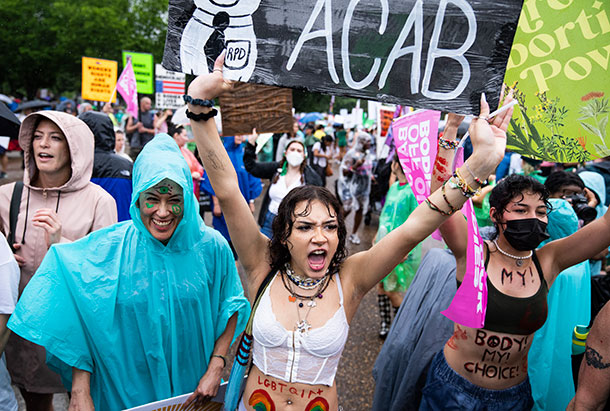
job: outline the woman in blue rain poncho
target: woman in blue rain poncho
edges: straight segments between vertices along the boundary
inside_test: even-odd
[[[198,205],[193,193],[191,173],[175,142],[168,135],[159,135],[144,148],[134,165],[133,176],[133,192],[130,209],[132,219],[95,232],[79,241],[53,246],[21,297],[9,325],[14,332],[47,349],[47,364],[61,375],[66,387],[72,388],[71,403],[83,409],[118,410],[195,391],[189,399],[199,401],[216,393],[225,361],[224,357],[235,335],[240,334],[249,315],[249,304],[245,298],[229,246],[219,233],[205,226],[197,212]]]

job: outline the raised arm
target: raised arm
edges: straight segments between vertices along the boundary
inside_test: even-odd
[[[489,107],[483,95],[481,101],[481,115],[473,119],[469,130],[475,153],[467,160],[468,169],[465,165],[458,169],[459,179],[452,178],[448,184],[432,193],[426,202],[422,202],[402,225],[391,232],[369,250],[355,255],[346,260],[344,270],[355,291],[363,295],[377,283],[400,262],[402,258],[429,235],[451,215],[459,210],[467,199],[462,188],[458,187],[458,183],[465,187],[467,192],[471,192],[480,187],[471,172],[480,180],[486,179],[495,169],[503,157],[506,144],[506,130],[513,112],[512,107],[494,118],[491,124],[485,120],[489,114]]]
[[[444,142],[439,145],[431,182],[431,193],[442,187],[442,184],[450,178],[452,174],[452,167],[455,156],[455,149],[451,147],[456,144],[458,128],[464,117],[451,113],[448,116],[443,137]],[[461,281],[464,275],[466,266],[467,236],[467,223],[462,213],[457,212],[440,225],[439,229],[444,240],[456,259],[456,277]]]
[[[610,322],[610,304],[607,303],[598,314],[587,338],[586,345],[585,355],[580,367],[578,379],[578,387],[575,396],[567,407],[567,411],[604,410],[610,391],[610,351],[608,343]]]
[[[539,258],[543,261],[550,261],[552,265],[550,279],[552,282],[559,273],[569,267],[594,257],[602,251],[610,246],[610,215],[607,211],[604,216],[590,223],[570,236],[556,240],[544,246],[538,252]]]
[[[237,176],[229,157],[225,150],[213,120],[206,121],[191,121],[192,129],[201,159],[224,215],[233,244],[249,277],[250,285],[255,284],[263,279],[269,269],[269,264],[266,257],[268,250],[268,239],[261,233],[248,205],[240,192]],[[224,54],[217,60],[213,72],[199,76],[189,85],[188,94],[194,99],[212,99],[229,90],[231,86],[229,82],[224,81],[222,75],[222,65],[224,61]],[[190,104],[187,109],[194,114],[210,112],[211,108]]]
[[[260,178],[267,179],[271,179],[275,174],[279,166],[279,162],[267,162],[261,163],[256,160],[255,146],[255,142],[251,142],[249,138],[247,143],[244,149],[244,155],[243,160],[246,171],[255,177]]]

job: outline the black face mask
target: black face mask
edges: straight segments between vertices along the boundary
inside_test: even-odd
[[[550,237],[546,230],[548,224],[536,218],[529,218],[525,219],[511,220],[506,221],[506,228],[504,231],[504,236],[511,246],[517,250],[522,251],[527,251],[536,249],[540,243]]]

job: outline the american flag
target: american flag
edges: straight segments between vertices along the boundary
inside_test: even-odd
[[[178,95],[184,95],[185,81],[166,80],[156,80],[156,92],[159,93]]]

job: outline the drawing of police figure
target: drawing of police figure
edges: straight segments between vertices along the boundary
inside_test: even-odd
[[[249,80],[256,66],[257,54],[256,36],[253,28],[252,15],[258,8],[261,0],[195,0],[196,9],[184,30],[181,38],[180,53],[181,64],[183,72],[199,75],[204,73],[207,66],[207,72],[211,72],[216,58],[226,48],[224,70],[226,78],[245,82]]]

